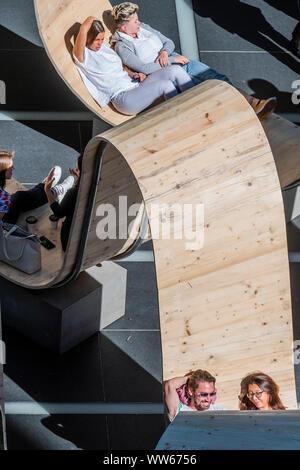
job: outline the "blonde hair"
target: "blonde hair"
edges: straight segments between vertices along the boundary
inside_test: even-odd
[[[10,152],[6,150],[0,149],[0,188],[4,188],[6,182],[6,178],[5,174],[7,169],[11,166],[11,161],[14,156],[14,152]]]
[[[122,25],[124,22],[129,21],[133,16],[139,9],[139,5],[129,2],[124,2],[112,8],[112,15],[117,25],[118,26]]]

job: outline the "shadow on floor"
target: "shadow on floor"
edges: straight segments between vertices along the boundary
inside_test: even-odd
[[[238,35],[243,39],[268,52],[281,62],[292,70],[299,73],[300,69],[300,63],[286,52],[289,46],[289,38],[284,37],[281,33],[274,29],[272,25],[267,21],[260,9],[254,6],[244,3],[239,0],[226,0],[226,2],[218,0],[211,0],[208,2],[193,0],[193,7],[195,14],[205,18],[211,18],[214,23],[230,33]]]
[[[300,17],[299,11],[297,5],[297,0],[284,1],[282,0],[264,0],[265,2],[274,8],[293,18],[298,20]]]
[[[10,385],[9,401],[14,401],[14,391],[20,397],[20,389],[36,402],[41,402],[47,412],[47,403],[80,403],[113,401],[118,402],[155,402],[162,403],[162,385],[108,339],[99,333],[89,339],[62,356],[55,355],[34,344],[11,329],[3,328],[3,337],[7,350],[7,361],[4,372],[15,385]],[[43,443],[42,438],[45,428],[55,435],[71,443],[80,449],[153,449],[165,428],[163,415],[75,415],[53,414],[40,419],[36,416],[8,416],[7,425],[8,449],[55,449],[57,444]],[[31,430],[22,437],[22,429],[26,431],[26,426]]]

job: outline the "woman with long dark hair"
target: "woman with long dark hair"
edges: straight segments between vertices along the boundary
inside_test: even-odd
[[[262,411],[269,410],[284,410],[285,408],[279,397],[279,387],[271,377],[262,372],[255,372],[248,375],[241,380],[241,389],[239,397],[240,402],[239,405],[240,410],[258,410]]]
[[[104,106],[111,102],[116,109],[123,114],[130,115],[136,114],[150,106],[160,97],[170,98],[178,94],[177,89],[173,82],[176,82],[180,92],[190,88],[194,85],[187,73],[179,66],[166,67],[152,74],[148,77],[141,73],[137,73],[123,67],[122,62],[117,53],[104,43],[105,30],[101,22],[91,15],[82,24],[75,42],[73,53],[74,61],[87,88],[90,93],[100,106]]]

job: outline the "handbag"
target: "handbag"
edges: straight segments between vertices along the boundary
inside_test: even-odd
[[[11,265],[15,268],[28,274],[33,274],[41,269],[41,249],[39,240],[37,236],[20,228],[19,226],[7,223],[3,223],[0,229],[0,260],[7,264]]]

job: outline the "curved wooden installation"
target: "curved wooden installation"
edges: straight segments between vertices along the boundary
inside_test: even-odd
[[[101,108],[88,92],[73,62],[72,55],[72,50],[74,43],[74,35],[76,35],[82,22],[89,16],[94,16],[100,19],[106,27],[106,35],[105,40],[108,44],[111,35],[112,25],[109,13],[112,7],[108,0],[91,0],[84,2],[81,0],[69,0],[65,1],[59,0],[34,0],[37,21],[40,34],[48,55],[56,70],[74,94],[92,111],[101,119],[112,125],[117,125],[131,118],[116,111],[114,107],[110,105]]]
[[[18,283],[31,288],[47,287],[66,280],[73,273],[125,252],[135,239],[138,228],[133,229],[132,240],[118,237],[107,240],[99,239],[105,228],[100,229],[103,204],[110,204],[114,209],[119,206],[121,196],[127,196],[127,207],[136,204],[142,210],[145,203],[153,238],[161,324],[164,380],[197,368],[206,368],[217,377],[219,395],[218,404],[229,409],[236,409],[241,376],[258,368],[271,375],[280,386],[282,401],[290,409],[297,408],[292,355],[292,322],[288,260],[283,205],[279,181],[270,146],[263,129],[254,112],[238,91],[224,82],[210,81],[190,90],[91,140],[86,149],[83,164],[82,178],[68,247],[61,266],[46,265],[41,272],[29,277],[1,264],[1,274]],[[126,220],[126,211],[120,211],[121,219],[117,223],[117,229],[123,231]],[[185,206],[187,210],[182,220],[178,214]],[[171,227],[171,235],[166,239],[168,223]],[[164,236],[157,234],[157,227],[162,227]]]
[[[96,138],[108,140],[124,156],[139,183],[145,202],[151,227],[155,226],[157,215],[151,208],[153,204],[202,204],[204,208],[204,247],[190,250],[185,247],[189,241],[187,236],[180,240],[153,239],[158,288],[161,325],[164,379],[183,374],[192,369],[205,368],[217,376],[219,395],[218,404],[229,409],[236,409],[240,380],[245,374],[258,368],[270,374],[280,386],[283,403],[290,408],[297,408],[292,357],[292,323],[289,276],[284,214],[280,186],[271,150],[262,127],[251,108],[235,89],[222,82],[209,81],[147,112],[120,127],[115,128]],[[161,219],[173,218],[166,209]]]

